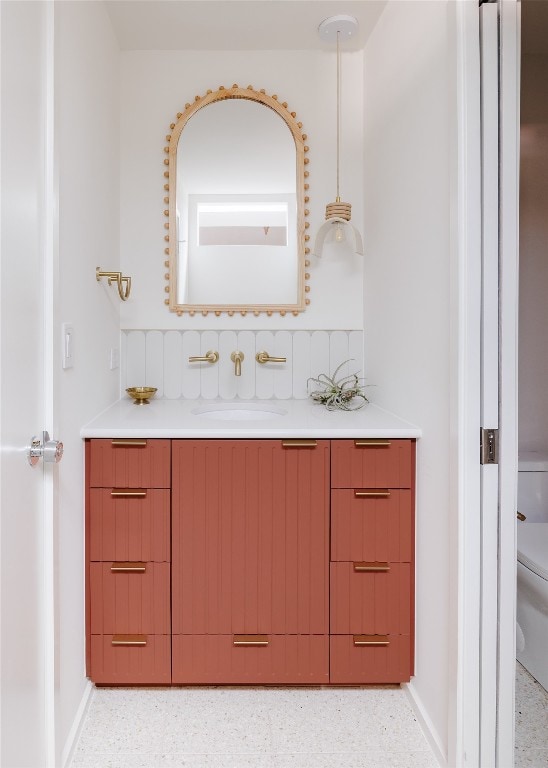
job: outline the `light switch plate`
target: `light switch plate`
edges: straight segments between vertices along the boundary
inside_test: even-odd
[[[110,370],[114,370],[119,368],[120,360],[119,348],[110,348],[109,364]]]
[[[61,328],[62,330],[62,365],[63,369],[68,369],[73,367],[74,361],[74,329],[72,323],[63,323]]]

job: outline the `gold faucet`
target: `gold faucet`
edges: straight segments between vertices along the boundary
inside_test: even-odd
[[[231,353],[231,359],[235,364],[235,376],[241,376],[241,363],[244,359],[244,353],[240,351],[235,351]]]

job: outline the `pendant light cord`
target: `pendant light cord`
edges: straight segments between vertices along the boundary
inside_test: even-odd
[[[336,161],[337,165],[336,184],[337,194],[336,201],[340,202],[339,181],[340,148],[340,44],[339,46],[340,31],[337,29],[337,146]]]

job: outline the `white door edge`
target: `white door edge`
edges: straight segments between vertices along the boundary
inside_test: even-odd
[[[44,152],[43,231],[43,291],[43,308],[44,344],[43,367],[44,428],[53,436],[57,436],[57,428],[55,408],[55,357],[54,352],[55,308],[57,304],[56,233],[57,210],[54,141],[55,102],[54,95],[55,20],[53,3],[48,2],[45,9],[44,36]],[[57,512],[56,472],[51,464],[44,471],[44,616],[45,690],[46,697],[45,704],[46,768],[53,768],[58,764],[56,738],[56,627],[55,571]]]
[[[452,278],[456,286],[457,328],[453,338],[453,357],[457,379],[453,410],[456,414],[455,429],[457,453],[453,474],[456,478],[457,519],[453,528],[453,549],[457,552],[452,574],[451,600],[457,605],[456,625],[452,630],[456,645],[452,652],[455,663],[452,686],[454,692],[450,704],[448,765],[477,766],[479,761],[480,692],[479,682],[480,664],[479,644],[480,620],[480,515],[481,485],[479,455],[480,395],[481,229],[480,72],[479,31],[479,8],[475,2],[460,0],[456,4],[457,44],[456,56],[457,105],[457,187],[458,191],[457,250]]]
[[[519,141],[520,27],[519,4],[516,0],[499,0],[500,24],[500,134],[501,138],[500,185],[501,192],[500,261],[500,419],[501,431],[499,473],[500,483],[498,600],[499,620],[498,649],[498,693],[497,766],[512,765],[514,760],[515,684],[516,556],[517,463],[518,459],[517,440],[518,288]]]
[[[480,8],[481,56],[481,119],[482,141],[482,292],[481,335],[482,339],[481,362],[481,427],[488,429],[498,429],[499,425],[499,76],[498,9],[496,3],[484,3]],[[481,466],[481,563],[480,648],[480,745],[479,766],[495,766],[496,762],[498,596],[498,549],[499,467],[495,464]]]

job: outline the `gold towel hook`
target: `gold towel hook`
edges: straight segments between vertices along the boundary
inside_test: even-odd
[[[96,280],[99,281],[105,276],[108,280],[108,285],[111,286],[115,281],[117,286],[119,295],[121,300],[125,301],[129,298],[131,289],[131,276],[123,276],[121,272],[107,271],[102,271],[100,267],[96,267]]]

